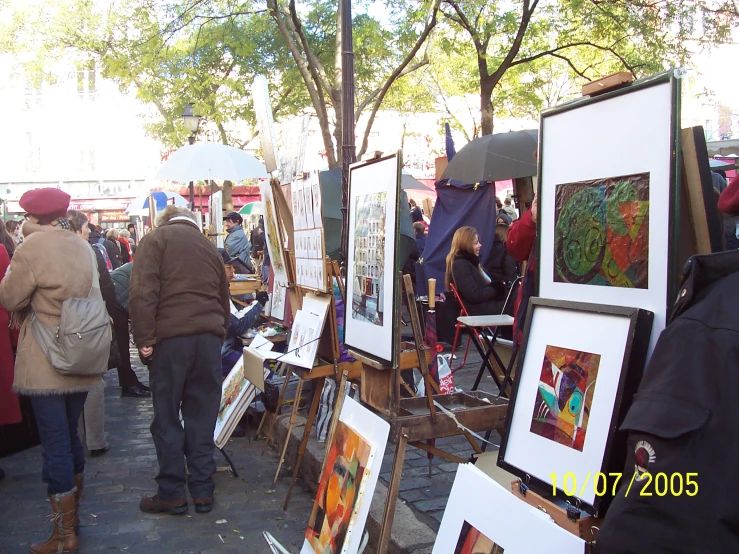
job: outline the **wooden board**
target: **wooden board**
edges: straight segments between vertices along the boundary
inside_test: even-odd
[[[629,72],[619,72],[588,83],[582,86],[582,96],[595,96],[627,85],[633,82],[635,77]]]

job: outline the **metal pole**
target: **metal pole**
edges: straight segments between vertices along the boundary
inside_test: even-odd
[[[356,161],[354,115],[354,61],[352,27],[351,0],[341,0],[341,15],[342,75],[342,144],[341,148],[342,170],[342,216],[341,257],[345,264],[348,259],[348,237],[349,227],[348,223],[349,185],[349,166]]]
[[[194,212],[194,182],[190,180],[189,187],[189,209]],[[193,132],[188,138],[189,145],[193,145],[195,142],[195,136]]]

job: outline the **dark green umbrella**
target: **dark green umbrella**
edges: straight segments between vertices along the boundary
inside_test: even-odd
[[[331,259],[338,260],[340,255],[340,244],[342,220],[341,207],[342,196],[341,191],[341,168],[330,170],[320,171],[319,175],[322,197],[322,206],[324,222],[324,230],[326,253]],[[401,195],[401,222],[400,229],[401,233],[399,250],[400,254],[400,268],[405,263],[415,241],[415,234],[413,229],[407,197],[404,191]]]
[[[534,155],[538,145],[538,130],[525,130],[484,136],[473,140],[467,144],[456,153],[445,170],[440,181],[450,181],[458,185],[468,185],[481,182],[498,181],[535,176],[537,172],[537,165]]]

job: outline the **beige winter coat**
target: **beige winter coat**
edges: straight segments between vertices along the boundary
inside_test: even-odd
[[[87,298],[92,284],[92,259],[89,245],[73,232],[57,227],[26,222],[22,228],[26,239],[16,250],[6,275],[0,284],[0,303],[11,312],[22,312],[29,304],[41,322],[55,326],[59,325],[62,303],[72,297]],[[101,377],[64,377],[51,366],[46,356],[36,343],[30,326],[31,316],[25,318],[21,329],[15,366],[14,391],[26,395],[52,395],[86,391],[101,382]]]

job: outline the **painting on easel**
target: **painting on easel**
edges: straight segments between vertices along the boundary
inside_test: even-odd
[[[354,265],[354,272],[356,283],[352,300],[352,307],[351,318],[382,326],[383,322],[383,289],[382,282],[384,274],[384,261],[386,205],[387,193],[383,192],[363,196],[358,198],[355,216]]]
[[[288,282],[283,246],[283,240],[280,223],[277,217],[274,195],[272,191],[271,184],[267,181],[260,181],[259,187],[262,200],[265,210],[265,215],[264,213],[266,241],[271,262],[274,271],[276,283],[282,283],[286,285]]]
[[[400,178],[402,162],[402,153],[398,152],[393,155],[352,165],[350,169],[346,295],[348,312],[345,321],[345,345],[352,350],[374,359],[386,365],[395,363],[399,356],[399,340],[397,330],[400,293],[396,270],[400,229]]]

